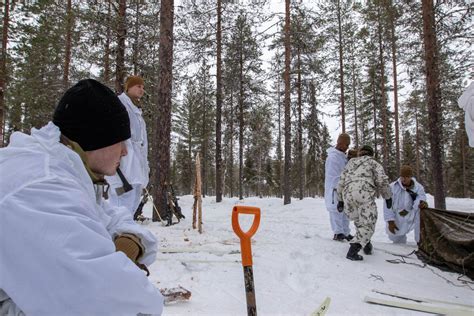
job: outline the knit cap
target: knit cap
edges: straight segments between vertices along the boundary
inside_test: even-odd
[[[403,177],[413,177],[413,170],[411,166],[407,165],[402,165],[400,169],[400,176]]]
[[[126,80],[124,87],[124,90],[127,91],[131,88],[136,85],[144,85],[144,81],[141,77],[137,76],[129,76]]]
[[[84,151],[90,151],[106,147],[128,139],[131,136],[129,116],[124,106],[112,90],[94,79],[84,79],[66,91],[57,106],[53,115],[53,123],[58,126],[62,134],[71,140],[78,143]]]

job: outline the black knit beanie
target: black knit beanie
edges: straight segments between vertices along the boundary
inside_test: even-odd
[[[124,106],[112,90],[94,79],[86,79],[80,81],[75,85],[66,91],[57,106],[53,116],[53,123],[58,126],[62,134],[80,145],[84,151],[91,151],[112,145],[130,138],[131,135],[129,117],[127,112]]]
[[[369,145],[363,145],[359,150],[359,156],[369,156],[373,157],[374,156],[374,152],[373,148]]]

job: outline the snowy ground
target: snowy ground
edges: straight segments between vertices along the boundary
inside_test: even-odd
[[[192,196],[183,196],[179,201],[186,218],[176,225],[165,227],[158,223],[151,223],[146,226],[158,237],[160,247],[157,260],[150,268],[152,282],[159,288],[182,286],[193,292],[190,301],[165,306],[163,315],[246,315],[246,303],[240,252],[240,243],[231,226],[231,213],[234,205],[239,204],[260,207],[262,216],[260,226],[252,241],[253,267],[258,315],[310,315],[328,295],[332,299],[327,315],[429,315],[424,313],[369,304],[362,301],[366,295],[376,296],[371,291],[375,289],[466,304],[474,305],[474,285],[458,280],[459,274],[444,272],[430,266],[424,268],[408,264],[395,264],[385,261],[401,258],[392,254],[408,254],[417,248],[412,235],[408,235],[408,245],[394,245],[386,238],[382,210],[382,199],[378,200],[379,216],[375,233],[372,241],[375,247],[373,256],[364,256],[363,262],[353,262],[344,258],[350,245],[346,242],[333,241],[327,212],[322,198],[292,199],[292,203],[284,206],[280,198],[248,198],[243,201],[225,198],[222,203],[215,203],[215,197],[203,198],[203,234],[192,228]],[[474,212],[474,199],[455,199],[447,198],[447,209]],[[240,215],[242,230],[248,230],[252,216]],[[421,264],[414,254],[405,261]],[[144,215],[151,216],[151,204],[147,204]],[[433,200],[430,195],[428,202],[433,206]]]

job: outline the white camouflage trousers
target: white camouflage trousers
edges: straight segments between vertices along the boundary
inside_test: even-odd
[[[377,219],[377,207],[375,203],[375,191],[370,185],[364,182],[351,182],[346,189],[345,187],[343,194],[344,206],[344,211],[351,221],[353,221],[356,228],[356,234],[351,243],[360,243],[364,247],[371,239],[375,230],[375,227]]]

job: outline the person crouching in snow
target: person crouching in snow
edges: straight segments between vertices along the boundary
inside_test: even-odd
[[[400,169],[400,177],[390,185],[393,195],[393,203],[391,209],[384,205],[384,219],[387,223],[386,228],[386,232],[390,240],[396,243],[406,243],[407,239],[406,234],[413,230],[415,233],[415,240],[418,244],[420,233],[420,210],[428,207],[426,200],[426,195],[423,187],[413,176],[413,169],[407,165],[403,165]]]
[[[163,306],[163,297],[141,269],[145,265],[153,263],[156,256],[156,239],[152,233],[134,222],[129,211],[125,208],[111,207],[96,197],[95,184],[104,185],[104,175],[114,175],[122,156],[128,154],[124,142],[131,136],[129,118],[125,108],[112,90],[95,80],[82,80],[65,92],[55,110],[52,122],[39,129],[32,128],[31,135],[18,132],[13,133],[8,147],[0,149],[0,290],[0,315],[118,315],[161,314]]]
[[[376,160],[372,158],[374,153],[370,146],[366,145],[359,150],[358,157],[350,160],[341,175],[338,185],[337,192],[339,200],[338,207],[338,211],[346,213],[350,220],[354,221],[356,229],[356,234],[350,245],[346,258],[352,260],[363,260],[363,257],[357,253],[363,248],[365,254],[372,254],[372,245],[370,241],[375,229],[375,225],[377,220],[377,207],[374,201],[378,190],[390,208],[392,202],[391,197],[392,195],[388,179],[382,166]]]

